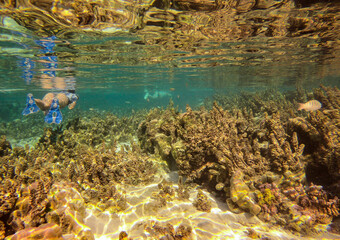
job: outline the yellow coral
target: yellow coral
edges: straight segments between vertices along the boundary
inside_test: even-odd
[[[264,192],[264,200],[267,204],[271,205],[275,199],[275,197],[272,192],[271,189],[267,188],[266,188]]]
[[[262,206],[263,205],[265,204],[272,205],[276,198],[273,193],[271,189],[267,188],[262,192],[258,191],[256,192],[257,198],[257,203]]]

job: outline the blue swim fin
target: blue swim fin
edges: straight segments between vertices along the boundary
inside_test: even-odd
[[[56,98],[54,98],[52,102],[51,106],[48,112],[45,117],[45,122],[50,124],[54,123],[56,124],[60,124],[62,121],[62,114],[59,108],[59,100]]]
[[[28,115],[39,111],[39,107],[36,104],[34,99],[33,94],[29,93],[28,95],[27,93],[26,108],[23,110],[22,115]]]

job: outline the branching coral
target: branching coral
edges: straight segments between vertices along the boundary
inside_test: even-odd
[[[323,85],[321,85],[320,88],[315,89],[314,94],[315,98],[322,102],[323,108],[330,110],[333,110],[340,109],[340,90],[336,87],[327,87]]]
[[[21,230],[28,227],[36,227],[46,222],[45,215],[49,210],[50,205],[47,198],[47,194],[51,186],[51,183],[43,183],[42,181],[38,181],[25,188],[21,190],[20,198],[17,202],[14,211],[12,212],[9,224],[15,231]]]
[[[4,156],[9,154],[12,148],[11,147],[10,143],[7,141],[5,136],[1,136],[0,141],[0,157]]]
[[[241,209],[256,214],[262,219],[283,225],[304,233],[317,232],[320,224],[329,223],[330,219],[338,215],[339,208],[337,199],[318,192],[318,196],[312,196],[309,189],[314,187],[306,187],[305,167],[313,147],[305,139],[310,137],[314,143],[322,140],[321,125],[325,124],[319,116],[318,121],[319,126],[308,118],[318,116],[320,112],[311,113],[307,119],[302,117],[290,118],[296,116],[297,112],[292,103],[287,103],[287,111],[282,117],[282,105],[274,111],[254,117],[252,110],[232,110],[232,114],[224,110],[215,103],[210,111],[203,109],[194,111],[188,106],[185,113],[178,113],[171,106],[163,111],[151,112],[147,118],[139,127],[139,138],[143,149],[149,152],[158,154],[169,163],[175,165],[181,175],[185,176],[189,180],[199,183],[220,194],[227,202],[232,211],[237,212]],[[333,125],[322,129],[327,132],[326,137],[323,144],[334,145],[338,140],[336,133],[337,129]],[[297,187],[302,186],[301,192],[289,192],[288,189]],[[315,218],[304,218],[302,212],[308,214],[312,212]],[[337,116],[334,110],[324,112],[325,115]],[[296,200],[285,195],[289,193],[297,196]],[[319,199],[314,205],[310,205],[311,199]],[[297,228],[296,222],[295,217],[302,227]],[[267,103],[256,101],[260,106]],[[293,226],[288,224],[294,222]],[[301,136],[304,131],[305,135]]]
[[[293,133],[291,137],[288,136],[278,113],[271,116],[266,116],[262,122],[256,120],[250,115],[234,110],[232,115],[215,104],[210,112],[204,109],[193,111],[189,106],[184,114],[175,113],[171,108],[158,115],[158,120],[152,118],[152,112],[148,119],[139,126],[139,137],[144,148],[148,151],[158,153],[164,158],[171,162],[175,162],[180,174],[186,176],[190,180],[205,184],[212,189],[224,193],[226,198],[230,197],[229,187],[233,188],[234,183],[230,182],[231,176],[241,170],[246,177],[259,175],[269,169],[275,172],[298,171],[302,169],[303,165],[302,156],[304,145],[298,143],[297,134]],[[238,203],[239,206],[248,205],[244,209],[250,210],[255,203],[249,204]],[[250,193],[248,188],[245,194]]]
[[[171,107],[162,113],[159,119],[154,119],[151,114],[139,127],[139,138],[144,149],[151,152],[158,153],[171,164],[175,163],[181,175],[188,177],[188,180],[204,183],[213,189],[218,189],[223,190],[224,186],[229,185],[229,180],[234,171],[241,169],[248,174],[253,175],[262,172],[267,166],[263,158],[257,151],[252,148],[252,142],[249,138],[250,131],[248,132],[252,125],[243,118],[241,113],[236,114],[236,118],[216,104],[211,111],[204,110],[198,111],[193,111],[189,106],[184,114],[180,114],[175,112]]]
[[[264,111],[265,112],[270,115],[280,112],[286,118],[293,113],[294,105],[287,96],[275,90],[271,89],[263,92],[251,93],[243,92],[237,95],[232,96],[217,94],[214,95],[214,100],[225,109],[230,110],[237,109],[241,109],[245,112],[249,112],[249,114],[257,117],[263,115]]]
[[[273,114],[273,117],[266,117],[265,123],[265,127],[267,130],[267,137],[269,134],[269,154],[271,161],[271,169],[275,172],[284,172],[289,170],[292,171],[297,171],[301,170],[303,166],[302,159],[302,154],[304,149],[304,145],[298,143],[297,135],[294,131],[290,139],[289,139],[281,121],[279,114]]]
[[[211,203],[208,198],[202,191],[203,190],[199,190],[197,194],[196,198],[193,204],[196,208],[197,210],[206,212],[210,212],[212,207],[211,204]]]
[[[110,115],[100,121],[98,127],[90,127],[96,125],[95,121],[70,122],[66,130],[60,127],[55,129],[47,128],[36,147],[28,148],[16,147],[12,149],[9,143],[3,138],[2,144],[4,154],[0,156],[0,182],[7,189],[2,191],[0,201],[1,213],[0,220],[5,228],[5,236],[12,234],[16,231],[23,230],[26,235],[28,227],[38,227],[42,224],[49,222],[57,223],[62,228],[64,233],[72,233],[80,237],[79,233],[88,239],[93,239],[93,234],[87,230],[79,231],[80,226],[76,221],[83,221],[84,215],[83,211],[86,205],[94,206],[100,211],[120,212],[128,207],[123,191],[115,187],[118,183],[135,185],[152,181],[159,170],[163,169],[164,164],[160,163],[155,157],[151,158],[140,151],[138,147],[132,140],[131,132],[137,127],[138,121],[135,117],[127,118],[120,118]],[[68,206],[69,210],[65,210],[65,204],[70,204],[62,198],[72,199],[72,193],[60,189],[55,190],[59,183],[67,181],[82,194],[76,198],[83,199],[83,209],[75,208],[75,206]],[[125,141],[132,141],[124,146],[116,144],[118,140]],[[122,131],[121,136],[115,133],[124,126],[127,132]],[[92,130],[92,137],[101,141],[87,141]],[[72,217],[77,216],[78,220]]]
[[[108,113],[103,116],[94,116],[90,118],[81,118],[77,117],[67,123],[66,127],[64,129],[60,127],[53,130],[50,128],[46,128],[43,135],[37,144],[36,148],[44,151],[53,152],[60,159],[67,157],[72,157],[76,154],[75,149],[89,146],[94,147],[98,147],[104,143],[107,145],[115,145],[115,142],[129,144],[135,141],[134,134],[140,121],[141,121],[143,114],[136,114],[135,116],[118,118],[117,116]]]
[[[306,145],[306,154],[308,154],[309,161],[307,167],[307,179],[312,182],[323,185],[339,197],[340,195],[340,184],[339,186],[340,176],[339,172],[340,166],[339,162],[340,156],[340,101],[340,91],[337,87],[332,88],[323,86],[321,84],[321,88],[315,89],[314,94],[315,98],[321,102],[323,107],[320,110],[310,113],[305,119],[300,117],[290,119],[288,124],[290,131],[296,131],[300,140],[299,141]],[[331,185],[333,187],[327,187]]]
[[[10,226],[8,224],[8,220],[10,215],[14,209],[18,198],[17,190],[20,188],[18,182],[8,179],[2,181],[0,187],[0,219],[1,231],[1,235],[5,236],[6,235],[12,234],[14,233],[14,229]]]
[[[152,182],[159,171],[163,169],[167,160],[169,168],[178,170],[181,177],[177,188],[165,181],[159,184],[159,192],[153,195],[155,201],[145,205],[145,210],[153,211],[179,199],[189,200],[189,196],[186,185],[182,181],[182,177],[188,181],[198,183],[212,191],[222,198],[234,212],[247,211],[265,220],[305,233],[317,231],[317,226],[329,223],[334,217],[339,215],[339,199],[326,192],[327,188],[311,184],[309,177],[305,182],[305,164],[316,167],[324,164],[331,179],[338,179],[339,112],[337,107],[336,90],[323,87],[324,95],[316,92],[319,100],[327,102],[324,109],[297,117],[293,109],[282,116],[282,106],[261,116],[267,102],[255,97],[251,110],[241,109],[234,109],[229,112],[214,102],[211,110],[202,109],[193,111],[188,105],[185,113],[180,113],[171,105],[165,110],[153,109],[137,129],[140,146],[136,144],[133,133],[140,121],[133,118],[119,119],[111,114],[104,117],[95,116],[91,119],[75,119],[70,121],[65,128],[46,128],[36,147],[14,148],[3,138],[0,142],[0,180],[3,187],[0,192],[0,223],[6,236],[22,229],[26,235],[28,227],[39,227],[45,223],[56,223],[64,232],[79,237],[93,238],[93,233],[79,224],[84,217],[85,206],[91,206],[98,211],[121,212],[129,207],[124,191],[116,183],[134,185]],[[190,235],[190,227],[182,226],[175,231],[173,227],[154,224],[147,229],[151,236],[184,239]],[[199,192],[194,203],[199,210],[208,212],[211,208],[209,201],[205,195]],[[123,140],[126,145],[118,145]],[[295,118],[287,119],[288,114]],[[66,199],[77,199],[72,202]]]

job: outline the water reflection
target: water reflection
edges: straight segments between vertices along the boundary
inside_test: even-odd
[[[44,112],[45,117],[44,119],[46,123],[51,123],[60,124],[63,119],[60,109],[68,106],[69,110],[74,108],[79,97],[76,93],[76,78],[71,75],[65,76],[58,76],[57,71],[62,71],[63,69],[58,68],[58,59],[54,49],[57,43],[63,42],[53,36],[35,40],[35,43],[41,47],[40,51],[39,58],[36,62],[41,64],[43,68],[39,70],[41,73],[38,78],[40,81],[40,85],[42,89],[49,90],[42,99],[35,98],[32,93],[27,93],[26,106],[22,113],[24,116],[35,113],[41,110]],[[24,73],[28,72],[30,74],[24,74],[24,77],[26,84],[30,84],[33,77],[32,65],[34,68],[34,62],[29,58],[25,58],[24,64],[22,64]]]
[[[23,73],[22,77],[27,85],[31,84],[35,70],[34,72],[35,65],[34,61],[33,61],[29,58],[22,58],[22,60],[20,60],[19,65],[20,66],[23,68]]]
[[[7,25],[0,28],[0,44],[6,45],[0,56],[8,60],[12,69],[8,71],[8,63],[0,62],[0,71],[2,75],[1,90],[4,94],[0,95],[2,103],[9,102],[7,92],[20,89],[39,98],[50,92],[55,93],[70,90],[75,90],[86,98],[76,107],[83,109],[98,108],[118,112],[125,111],[129,113],[132,109],[149,108],[168,105],[170,98],[184,110],[186,104],[194,106],[203,102],[204,98],[212,96],[216,91],[231,94],[237,94],[241,91],[258,91],[273,87],[284,91],[298,88],[308,91],[312,88],[318,87],[320,83],[337,85],[339,73],[338,63],[339,59],[331,57],[338,52],[327,52],[328,58],[319,51],[314,51],[312,45],[318,40],[290,38],[266,40],[259,38],[241,42],[215,42],[207,40],[191,41],[187,38],[177,38],[178,45],[171,47],[165,42],[159,41],[152,45],[147,35],[142,39],[132,33],[116,33],[109,36],[88,34],[73,32],[66,40],[58,35],[41,38],[25,31],[21,33],[10,30],[19,25]],[[15,63],[11,62],[15,58]]]

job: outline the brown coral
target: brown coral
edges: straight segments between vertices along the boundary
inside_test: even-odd
[[[291,229],[305,233],[316,230],[318,225],[328,223],[339,213],[339,200],[318,185],[306,184],[304,172],[305,163],[330,165],[329,173],[336,179],[336,167],[331,171],[338,158],[337,152],[338,138],[338,111],[329,107],[316,112],[287,120],[288,115],[296,116],[294,111],[281,115],[283,109],[279,106],[266,114],[261,113],[267,102],[254,98],[253,112],[248,109],[226,111],[215,102],[211,110],[193,110],[188,106],[185,113],[178,113],[172,105],[167,110],[153,109],[139,126],[138,135],[143,152],[133,140],[133,133],[139,122],[135,119],[131,119],[128,127],[119,119],[113,116],[95,117],[91,120],[74,119],[64,128],[47,128],[36,147],[28,148],[13,148],[0,157],[0,178],[4,189],[1,190],[1,221],[5,230],[5,235],[14,234],[13,230],[26,229],[31,226],[38,227],[47,222],[52,222],[61,227],[63,233],[74,234],[80,227],[75,223],[83,218],[86,205],[90,204],[100,211],[120,212],[128,207],[124,192],[118,187],[113,187],[118,183],[134,185],[153,181],[158,169],[165,167],[160,158],[167,161],[171,169],[178,169],[180,174],[190,182],[195,182],[205,186],[216,193],[230,204],[234,210],[249,211],[263,219],[281,224]],[[154,195],[155,203],[144,206],[153,210],[163,206],[176,198],[185,199],[189,198],[186,186],[180,180],[178,189],[165,181],[159,183],[159,192]],[[154,224],[147,230],[156,237],[184,238],[191,232],[189,227],[183,225],[176,230],[170,226],[158,226]],[[209,212],[210,206],[206,197],[199,193],[194,204],[201,210]],[[119,128],[126,128],[120,136],[116,135]],[[68,210],[75,218],[65,214],[65,203]],[[81,234],[91,237],[93,234],[84,230]],[[317,143],[317,151],[312,148],[310,143]],[[67,198],[77,198],[77,201],[67,202]],[[80,193],[79,197],[75,192],[71,188],[77,189]],[[130,142],[121,145],[118,140]],[[334,126],[322,126],[328,122]],[[10,215],[10,221],[3,221]],[[307,219],[304,215],[314,215]],[[334,100],[328,102],[334,104]]]
[[[21,190],[20,199],[16,204],[15,209],[11,214],[9,224],[15,231],[18,231],[28,227],[36,227],[46,222],[45,215],[49,210],[50,203],[47,198],[47,194],[49,191],[51,183],[43,183],[42,181],[38,181],[25,188]]]
[[[175,163],[181,174],[186,176],[190,180],[201,182],[205,182],[214,189],[218,183],[224,184],[228,184],[228,180],[232,173],[237,169],[241,169],[250,174],[263,171],[266,167],[264,159],[252,149],[252,143],[248,137],[248,123],[242,117],[236,118],[234,117],[217,105],[215,105],[213,109],[209,112],[205,110],[197,111],[193,111],[188,106],[186,113],[180,114],[176,113],[169,109],[164,112],[160,120],[151,119],[143,122],[139,128],[139,136],[142,147],[148,151],[158,153],[171,164]],[[160,140],[158,132],[164,136]],[[165,151],[163,146],[169,149]]]
[[[211,204],[211,203],[208,198],[203,192],[202,190],[199,190],[197,194],[196,198],[193,203],[197,210],[206,212],[210,212],[212,207]]]
[[[6,136],[1,136],[0,141],[0,157],[4,156],[9,154],[12,148],[10,144],[6,139]]]
[[[309,162],[308,162],[306,174],[308,181],[323,185],[338,196],[340,196],[340,187],[338,183],[340,179],[339,171],[340,167],[339,158],[340,160],[340,130],[339,126],[340,120],[339,100],[340,96],[340,92],[338,88],[324,87],[326,86],[320,85],[322,86],[314,91],[314,95],[323,105],[322,109],[311,113],[305,118],[296,118],[290,119],[288,125],[290,129],[297,132],[299,141],[306,145],[306,154],[308,154]]]
[[[271,167],[273,171],[283,172],[288,171],[298,171],[302,169],[303,165],[302,159],[302,155],[304,148],[304,144],[299,144],[298,141],[297,135],[294,131],[292,134],[291,139],[288,138],[284,127],[280,119],[280,115],[278,113],[273,115],[270,117],[266,117],[265,126],[268,132],[267,137],[269,134],[269,155],[271,159]]]

